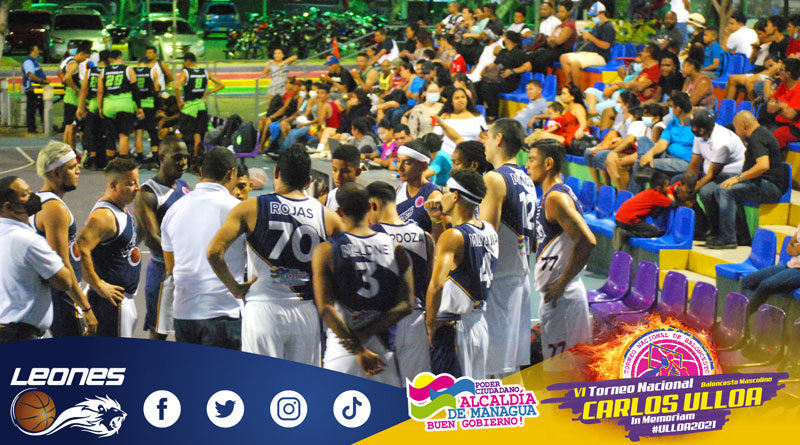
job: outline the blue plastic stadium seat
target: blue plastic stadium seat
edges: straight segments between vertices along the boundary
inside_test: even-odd
[[[742,276],[775,265],[775,254],[777,246],[777,238],[775,232],[765,229],[757,229],[753,237],[751,252],[748,258],[743,263],[729,264],[717,264],[715,268],[717,276],[721,276],[737,282]]]
[[[567,154],[565,156],[567,162],[569,162],[581,165],[585,165],[585,158],[582,156],[578,156]]]
[[[604,82],[600,81],[596,81],[593,86],[596,89],[602,92],[605,89],[606,85]]]
[[[580,190],[580,186],[581,182],[580,179],[574,176],[568,176],[565,180],[564,182],[572,189],[573,193],[577,195]]]
[[[533,76],[531,72],[523,72],[520,78],[520,82],[517,89],[512,92],[508,93],[504,93],[500,94],[501,99],[521,103],[526,103],[526,104],[530,102],[526,92],[527,84],[532,80]]]
[[[789,142],[787,145],[788,149],[791,151],[796,152],[800,152],[800,142]]]
[[[783,162],[782,164],[783,172],[787,179],[788,183],[786,192],[779,199],[778,203],[791,203],[792,169],[790,164]],[[770,204],[768,203],[743,202],[743,206],[758,207],[763,204]]]
[[[533,75],[533,79],[538,81],[542,84],[544,83],[545,75],[546,74],[540,73],[536,73]]]
[[[750,101],[743,100],[739,102],[739,103],[736,110],[736,114],[737,114],[742,111],[745,111],[752,112],[752,102]]]
[[[596,225],[590,227],[594,233],[599,233],[608,238],[613,238],[613,232],[616,225],[614,216],[619,208],[624,202],[632,197],[633,193],[626,190],[618,191],[614,205],[613,213],[611,217],[599,220],[594,224]]]
[[[545,78],[543,83],[542,92],[542,96],[549,102],[554,101],[557,94],[557,80],[556,76],[552,74],[548,74]]]
[[[638,53],[636,46],[632,43],[626,43],[622,46],[624,46],[624,57],[635,57]]]
[[[602,141],[606,136],[609,133],[610,129],[604,129],[600,131],[599,138]]]
[[[584,68],[583,71],[595,73],[601,73],[605,71],[615,71],[620,66],[625,63],[617,58],[625,57],[625,46],[621,44],[614,44],[611,48],[610,52],[610,56],[607,64],[603,66],[593,67]]]
[[[655,253],[657,253],[661,250],[691,250],[694,235],[695,215],[692,209],[685,207],[679,207],[673,214],[665,235],[659,238],[630,238],[628,243],[632,246]],[[775,251],[773,247],[773,256]]]
[[[606,220],[613,219],[616,193],[616,189],[612,186],[602,185],[599,191],[594,211],[590,212],[584,213],[584,218],[587,224],[593,232],[598,233],[600,228],[600,222]]]
[[[582,182],[580,193],[578,197],[584,212],[585,213],[591,212],[594,209],[595,205],[597,190],[597,185],[592,181],[587,181]]]
[[[726,88],[729,76],[733,74],[742,74],[747,72],[746,68],[749,68],[749,62],[744,54],[735,54],[731,55],[724,52],[723,57],[723,67],[721,76],[719,78],[712,81],[714,88]]]
[[[724,126],[729,125],[732,123],[736,108],[736,102],[732,99],[723,99],[720,103],[716,115],[716,123]]]
[[[594,136],[599,138],[600,130],[598,126],[589,126],[588,128],[590,133]]]

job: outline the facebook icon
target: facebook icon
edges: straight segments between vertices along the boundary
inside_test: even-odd
[[[181,404],[178,398],[172,393],[166,390],[157,390],[150,394],[144,402],[143,411],[145,418],[149,424],[157,428],[166,428],[172,426],[179,419],[181,412]]]

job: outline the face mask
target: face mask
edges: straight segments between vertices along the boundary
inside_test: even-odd
[[[621,104],[618,103],[614,105],[614,109],[616,112],[617,113],[622,113],[623,111]]]
[[[317,91],[313,90],[309,92],[309,97],[312,98],[312,99],[317,97]]]
[[[41,199],[37,194],[33,193],[29,195],[28,200],[24,203],[14,203],[23,206],[27,215],[31,216],[37,213],[41,210],[42,206],[41,205]]]
[[[74,56],[75,55],[77,54],[77,48],[73,48],[69,50],[69,54]]]
[[[654,121],[653,117],[647,116],[643,116],[641,119],[642,122],[649,128],[653,126],[654,122]]]
[[[600,23],[600,19],[597,17],[593,17],[592,20],[595,24],[599,24]]]
[[[300,90],[299,95],[302,98],[306,98],[307,96],[307,92],[305,91],[301,91]]]
[[[643,67],[641,63],[635,63],[634,62],[633,67],[634,72],[638,72],[642,71]]]
[[[692,25],[687,25],[687,30],[688,34],[694,34],[696,30],[695,29]]]
[[[430,103],[435,103],[439,101],[441,97],[440,94],[441,93],[428,93],[426,97],[427,97],[427,101]]]

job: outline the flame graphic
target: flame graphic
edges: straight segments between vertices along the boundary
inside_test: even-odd
[[[710,332],[692,329],[674,317],[667,317],[663,321],[660,315],[652,314],[636,324],[619,323],[600,336],[609,339],[594,345],[581,344],[571,348],[570,352],[587,359],[583,371],[590,381],[612,380],[622,378],[622,366],[624,355],[631,343],[646,332],[657,329],[670,328],[682,330],[693,334],[703,345],[710,355],[716,371],[720,369],[717,353]]]

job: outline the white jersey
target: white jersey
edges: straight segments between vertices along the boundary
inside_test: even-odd
[[[506,185],[506,195],[502,204],[500,224],[497,230],[499,241],[499,254],[496,275],[500,277],[509,276],[528,276],[532,239],[535,233],[535,214],[537,197],[535,186],[524,170],[515,165],[507,164],[492,171],[501,175]]]
[[[484,311],[486,302],[493,279],[498,257],[498,235],[491,224],[483,221],[483,227],[479,228],[469,223],[466,223],[453,227],[462,234],[464,242],[464,253],[462,262],[456,268],[449,272],[448,277],[444,284],[439,311],[440,318],[448,319],[447,314],[465,314]]]
[[[564,231],[560,225],[549,222],[545,213],[545,204],[548,193],[561,192],[569,195],[579,212],[581,212],[580,203],[571,188],[565,184],[560,183],[555,185],[545,194],[536,210],[537,223],[536,228],[538,249],[534,274],[537,291],[542,294],[546,286],[560,278],[566,271],[570,256],[574,248],[574,241]],[[577,275],[572,281],[579,280]]]
[[[324,207],[317,200],[310,198],[295,200],[275,193],[258,196],[258,215],[255,229],[247,238],[248,272],[259,277],[252,285],[246,297],[247,300],[271,300],[292,299],[313,300],[313,290],[311,280],[311,260],[314,249],[326,238],[324,215]]]
[[[339,207],[338,202],[336,199],[336,194],[339,188],[335,188],[330,190],[326,196],[325,206],[330,209],[334,211],[338,210]]]
[[[166,83],[165,75],[162,69],[159,61],[157,61],[155,65],[150,70],[158,74],[157,79],[160,88],[158,89],[161,91],[165,91],[166,87]]]

